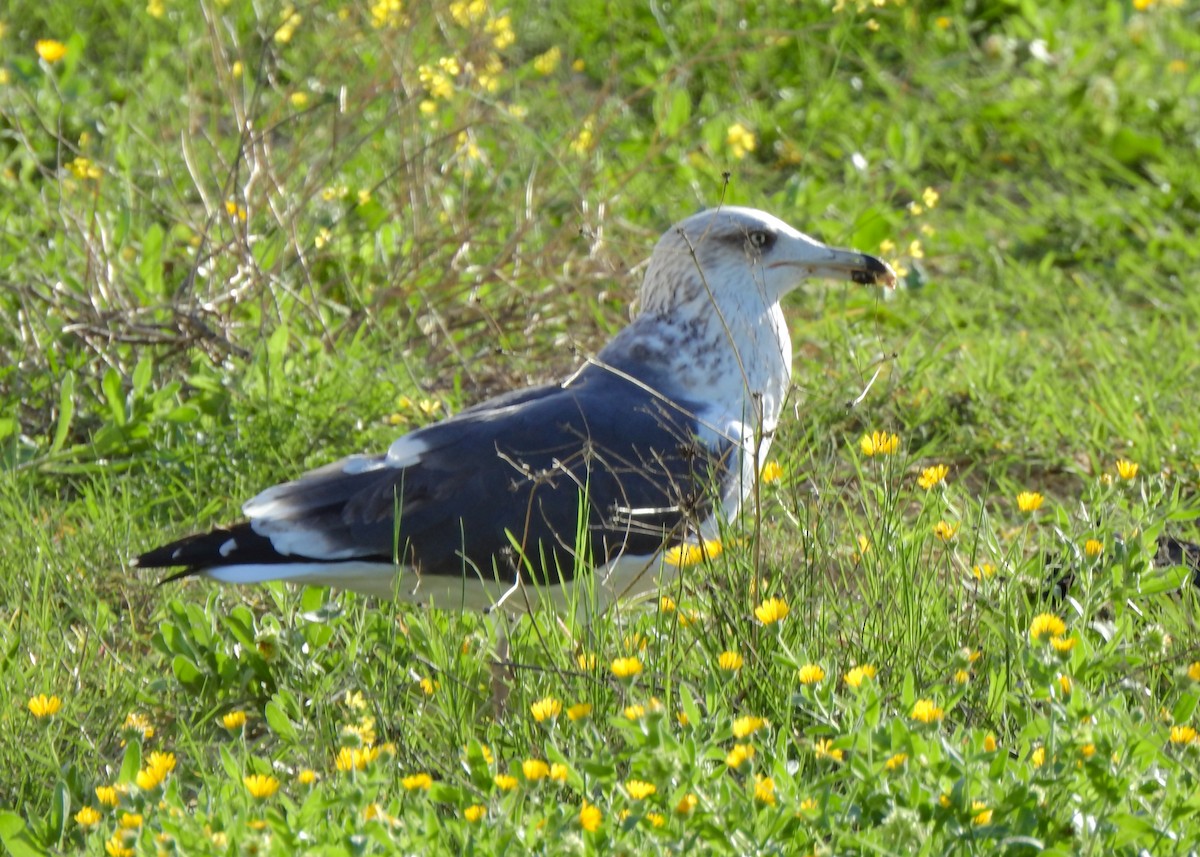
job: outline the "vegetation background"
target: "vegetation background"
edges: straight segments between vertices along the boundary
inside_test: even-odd
[[[280,2],[12,3],[0,12],[0,511],[6,538],[0,565],[0,840],[10,853],[681,853],[1193,853],[1198,836],[1200,646],[1190,568],[1158,553],[1162,537],[1192,532],[1200,467],[1198,407],[1200,8],[1190,0],[718,2]],[[510,386],[562,376],[628,320],[643,259],[671,222],[721,202],[760,206],[826,241],[888,255],[905,273],[895,295],[814,284],[786,306],[796,347],[794,403],[756,510],[664,598],[581,627],[542,613],[508,627],[515,668],[505,710],[494,707],[489,660],[500,631],[495,621],[275,585],[234,591],[198,581],[163,586],[127,564],[143,548],[229,518],[258,489],[349,452],[382,447],[397,435]]]

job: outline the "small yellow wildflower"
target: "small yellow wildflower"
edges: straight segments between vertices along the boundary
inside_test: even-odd
[[[1189,725],[1176,725],[1171,728],[1170,733],[1170,742],[1173,744],[1189,744],[1195,742],[1197,738],[1197,730]]]
[[[875,431],[869,434],[864,434],[860,440],[859,445],[862,454],[869,457],[873,457],[877,455],[892,455],[899,449],[899,439],[898,434]]]
[[[742,744],[735,744],[726,757],[726,763],[728,767],[735,769],[739,768],[754,757],[755,753],[755,749],[752,745]]]
[[[117,807],[119,803],[119,795],[117,789],[112,786],[96,786],[95,791],[98,802],[109,807]]]
[[[742,655],[735,651],[724,651],[719,655],[718,662],[719,669],[728,672],[738,671],[744,664],[744,659]]]
[[[1061,690],[1064,695],[1068,695],[1072,692],[1073,684],[1071,679],[1067,674],[1063,674],[1058,677],[1058,683]]]
[[[272,775],[254,774],[243,777],[243,782],[250,795],[257,799],[271,798],[278,790],[281,782]]]
[[[921,244],[919,240],[912,240],[910,244],[908,252],[913,259],[922,259],[925,255]]]
[[[1176,59],[1169,62],[1167,66],[1168,73],[1177,74],[1183,74],[1187,72],[1189,68],[1188,63],[1184,60],[1180,59]]]
[[[949,472],[948,466],[944,464],[940,464],[924,468],[917,479],[919,487],[927,491],[944,482]]]
[[[625,787],[631,798],[638,800],[644,799],[656,793],[658,789],[654,784],[632,778],[625,783]]]
[[[486,807],[477,804],[465,808],[463,812],[464,817],[468,822],[477,823],[485,817],[486,813]]]
[[[772,461],[765,464],[762,469],[760,477],[763,483],[767,484],[779,481],[783,475],[783,470],[781,465],[777,461]]]
[[[1116,463],[1116,468],[1120,478],[1127,481],[1136,478],[1139,468],[1138,463],[1123,459],[1118,459]]]
[[[810,663],[802,666],[798,672],[798,678],[801,684],[808,685],[818,683],[824,680],[826,674],[823,668],[819,665]]]
[[[635,677],[642,672],[643,668],[641,661],[635,657],[624,657],[614,659],[611,664],[611,671],[618,679],[627,679]]]
[[[680,568],[687,568],[699,564],[707,559],[715,558],[723,552],[723,545],[719,539],[707,539],[700,543],[684,543],[673,546],[663,553],[663,562],[668,565]]]
[[[1200,682],[1200,661],[1197,661],[1190,664],[1187,669],[1187,675],[1190,680],[1196,682]]]
[[[511,46],[516,39],[512,26],[511,16],[505,15],[488,21],[485,27],[485,31],[492,36],[494,48],[500,52]]]
[[[598,659],[594,653],[581,652],[576,655],[576,662],[581,670],[593,670],[597,667]]]
[[[440,682],[429,677],[425,677],[420,680],[419,684],[422,691],[425,696],[433,696],[436,691],[440,688]]]
[[[997,748],[997,741],[993,734],[990,733],[985,736],[983,743],[983,751],[989,753],[994,752]]]
[[[1073,650],[1079,638],[1073,637],[1052,636],[1050,642],[1055,651],[1061,655],[1067,655]]]
[[[29,699],[27,704],[28,710],[32,713],[34,717],[39,719],[53,716],[60,711],[62,704],[61,699],[55,695],[48,696],[44,694],[40,694]]]
[[[1092,558],[1100,556],[1104,549],[1103,542],[1095,539],[1088,539],[1085,543],[1084,549],[1087,557]]]
[[[907,207],[909,212],[915,217],[924,214],[924,208],[918,201],[911,201]]]
[[[503,791],[509,791],[515,789],[518,784],[518,780],[512,775],[502,773],[494,776],[493,781],[496,786]]]
[[[844,751],[833,747],[833,739],[820,739],[814,743],[814,753],[817,759],[823,759],[827,758],[837,762],[842,762],[844,758]]]
[[[964,669],[958,669],[953,676],[953,680],[956,684],[963,685],[968,684],[970,680],[970,672]]]
[[[776,623],[787,617],[790,609],[783,599],[772,597],[763,601],[755,610],[755,615],[758,620],[765,625]]]
[[[222,724],[226,730],[233,732],[241,730],[246,723],[247,719],[246,712],[241,710],[235,710],[229,712],[222,716]]]
[[[599,808],[589,803],[585,800],[581,807],[579,815],[579,822],[581,827],[588,832],[595,832],[599,827],[602,821],[603,816]]]
[[[742,160],[747,154],[757,150],[757,139],[755,134],[740,123],[735,123],[727,129],[726,141],[734,160]]]
[[[1032,766],[1039,769],[1044,764],[1046,756],[1046,751],[1044,746],[1038,746],[1033,751],[1030,758]]]
[[[698,797],[693,793],[687,793],[679,801],[675,808],[675,812],[680,815],[687,815],[694,811],[698,805]]]
[[[666,595],[660,597],[659,607],[660,612],[667,613],[673,612],[677,609],[677,605],[674,599]]]
[[[101,819],[101,814],[94,808],[89,805],[83,807],[74,815],[74,819],[78,825],[85,828],[95,826]]]
[[[804,813],[813,812],[818,809],[818,804],[815,798],[809,797],[801,801],[798,807],[799,811]]]
[[[537,759],[528,759],[523,761],[522,766],[522,772],[526,780],[535,781],[548,777],[550,773],[550,767],[545,761]]]
[[[849,687],[857,689],[861,686],[864,680],[874,678],[877,672],[876,668],[872,665],[867,664],[855,666],[843,676],[844,681]]]
[[[974,801],[971,808],[972,816],[972,824],[978,826],[988,825],[991,821],[993,816],[993,810],[988,808],[984,802],[980,801]]]
[[[299,783],[306,786],[312,785],[317,779],[316,771],[306,768],[299,771],[296,778]]]
[[[1080,748],[1080,753],[1085,759],[1089,759],[1095,755],[1096,749],[1095,745],[1092,743],[1084,745]]]
[[[418,772],[402,778],[401,783],[404,788],[409,791],[419,790],[417,789],[428,791],[431,787],[433,783],[431,775],[425,772]]]
[[[360,771],[365,770],[368,765],[377,759],[381,749],[377,747],[356,748],[342,747],[335,758],[335,767],[339,772]]]
[[[143,814],[124,812],[119,817],[118,823],[121,828],[129,830],[137,829],[143,826],[144,822]]]
[[[1017,494],[1017,501],[1018,509],[1022,512],[1031,513],[1037,510],[1043,505],[1044,501],[1043,495],[1037,492],[1024,491]]]
[[[306,92],[300,91],[295,91],[289,97],[289,101],[293,108],[300,110],[306,108],[309,102],[309,96]]]
[[[916,720],[922,723],[928,724],[942,720],[944,716],[944,712],[942,708],[936,705],[935,701],[928,699],[918,699],[914,705],[911,714],[912,719]]]
[[[566,765],[559,763],[552,763],[549,768],[549,778],[558,782],[565,782],[569,774],[569,770]]]
[[[160,20],[165,14],[165,9],[164,0],[148,0],[146,7],[146,11],[149,16]]]
[[[977,580],[991,579],[995,574],[996,570],[994,565],[990,563],[984,563],[973,567],[972,572],[973,577]]]
[[[897,246],[893,240],[889,239],[884,239],[879,246],[879,252],[883,255],[891,255],[896,251]]]
[[[890,771],[894,771],[903,766],[908,758],[908,754],[904,753],[896,753],[888,758],[884,764],[885,768]]]
[[[286,4],[280,14],[281,24],[274,33],[273,40],[281,44],[286,44],[290,42],[303,20],[303,16],[290,4]]]
[[[772,806],[776,805],[775,784],[772,778],[756,775],[755,780],[754,794],[756,800],[767,805]]]
[[[666,819],[662,814],[650,812],[652,813],[646,813],[645,818],[653,827],[658,828],[664,827],[666,824]]]
[[[68,52],[67,46],[58,41],[49,39],[45,40],[38,40],[35,44],[35,48],[36,52],[41,59],[49,64],[53,64],[61,60]]]
[[[592,712],[593,707],[591,703],[582,702],[571,706],[567,710],[568,719],[574,722],[588,717]]]
[[[686,728],[690,725],[690,719],[685,711],[679,711],[676,716],[677,721],[681,727]]]
[[[933,530],[936,537],[943,542],[948,542],[954,539],[957,532],[961,525],[960,523],[951,524],[944,520],[940,520],[934,527]]]
[[[739,739],[747,737],[767,725],[765,719],[758,717],[746,715],[735,719],[732,726],[732,730],[734,737]]]
[[[537,73],[544,76],[552,74],[558,67],[561,61],[562,55],[561,47],[554,46],[533,59],[532,65]]]
[[[595,141],[593,130],[593,121],[588,118],[584,123],[581,129],[569,145],[571,152],[576,155],[581,156],[585,155],[593,148]]]
[[[531,713],[537,723],[543,722],[548,719],[553,719],[558,717],[562,710],[562,702],[556,698],[551,696],[547,696],[535,702],[531,706]]]
[[[935,26],[942,30],[948,30],[952,24],[952,19],[947,16],[940,16],[935,19]]]
[[[76,178],[83,179],[99,179],[102,175],[102,171],[87,158],[82,156],[77,157],[67,164],[67,168]]]
[[[638,704],[633,704],[626,707],[623,712],[624,717],[628,720],[635,721],[640,719],[645,716],[646,710],[645,706]]]
[[[109,857],[134,857],[135,853],[133,848],[126,844],[126,835],[122,832],[118,831],[105,842],[105,850]]]
[[[1032,641],[1040,642],[1043,637],[1053,638],[1065,636],[1067,629],[1065,623],[1058,616],[1048,613],[1043,613],[1036,616],[1033,620],[1030,627],[1030,636]]]
[[[922,199],[927,209],[932,209],[936,207],[940,199],[940,193],[931,187],[926,187],[922,193]]]

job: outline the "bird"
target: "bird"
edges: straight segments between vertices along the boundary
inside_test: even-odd
[[[138,568],[179,569],[162,582],[198,574],[224,583],[247,584],[278,580],[337,588],[448,609],[528,611],[543,601],[561,605],[584,596],[594,612],[624,598],[653,593],[688,563],[680,557],[706,550],[747,501],[779,424],[791,380],[791,343],[780,300],[810,277],[895,287],[896,275],[885,261],[863,253],[828,246],[762,210],[724,205],[687,217],[662,234],[648,261],[633,320],[563,381],[507,392],[399,437],[382,453],[352,455],[260,492],[242,506],[245,521],[181,539],[143,553],[131,562]]]

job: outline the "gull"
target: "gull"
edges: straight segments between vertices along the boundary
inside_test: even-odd
[[[183,568],[166,580],[197,574],[234,585],[280,580],[345,589],[451,609],[527,611],[543,600],[563,606],[583,582],[590,609],[600,611],[618,599],[653,592],[720,535],[749,497],[778,425],[791,380],[791,344],[780,300],[810,277],[895,286],[895,274],[884,261],[863,253],[826,246],[762,210],[722,206],[687,218],[664,233],[649,259],[634,320],[565,380],[502,394],[398,438],[381,454],[355,454],[260,492],[241,507],[246,521],[177,540],[136,557],[132,564],[145,568]]]

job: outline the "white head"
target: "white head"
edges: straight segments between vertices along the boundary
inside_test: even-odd
[[[750,208],[725,207],[703,211],[677,224],[661,237],[651,257],[640,294],[642,312],[666,313],[701,298],[721,306],[756,305],[768,309],[807,278],[849,279],[857,283],[895,285],[895,274],[884,261],[866,254],[828,247],[766,212]]]

